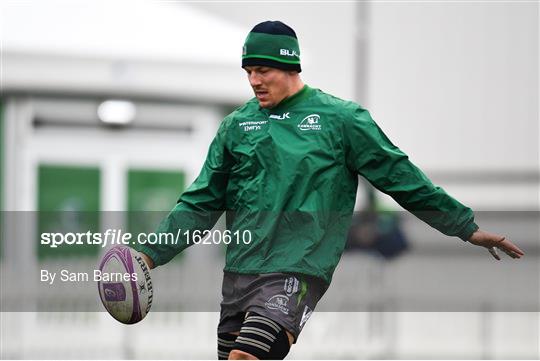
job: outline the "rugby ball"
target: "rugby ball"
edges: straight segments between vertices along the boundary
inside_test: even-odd
[[[147,314],[151,307],[153,296],[153,291],[149,268],[139,253],[129,247],[118,245],[108,250],[104,255],[94,276],[97,281],[100,298],[106,310],[117,320],[125,324],[133,324],[142,320]]]

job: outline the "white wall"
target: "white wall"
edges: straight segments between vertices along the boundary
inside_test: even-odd
[[[413,155],[417,163],[431,170],[482,171],[488,170],[517,171],[538,169],[538,4],[533,2],[390,2],[372,4],[369,42],[368,97],[367,103],[374,116],[398,145]]]

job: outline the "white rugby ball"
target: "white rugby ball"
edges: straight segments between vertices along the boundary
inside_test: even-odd
[[[150,310],[153,297],[153,291],[149,268],[138,252],[126,246],[117,245],[108,250],[103,257],[95,274],[97,279],[99,294],[102,302],[107,311],[117,320],[125,324],[131,324],[136,323],[142,320]]]

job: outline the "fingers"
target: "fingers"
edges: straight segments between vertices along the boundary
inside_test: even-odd
[[[517,259],[518,259],[524,254],[519,254],[514,251],[507,249],[503,248],[499,248],[505,253],[512,258]]]
[[[500,249],[510,257],[514,259],[519,259],[525,253],[518,247],[504,237],[502,237],[498,242],[498,244],[494,247],[488,248],[489,252],[492,254],[495,259],[500,260],[500,256],[498,254],[497,249]]]
[[[509,252],[516,255],[520,257],[524,255],[524,253],[521,249],[511,242],[503,237],[499,243],[498,247],[506,252],[508,251]]]
[[[505,250],[503,250],[507,255],[514,259],[520,259],[518,258],[522,257],[517,254],[513,252]]]

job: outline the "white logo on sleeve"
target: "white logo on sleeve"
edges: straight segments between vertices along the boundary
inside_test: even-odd
[[[303,131],[310,130],[315,130],[319,131],[322,127],[320,123],[320,116],[317,114],[312,114],[307,116],[298,124],[298,128]]]

